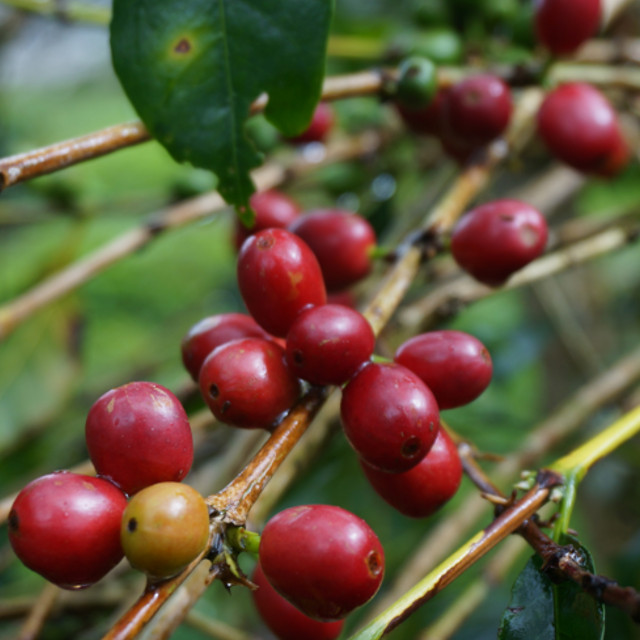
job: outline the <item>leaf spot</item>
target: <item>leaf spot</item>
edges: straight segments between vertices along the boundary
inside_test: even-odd
[[[185,54],[190,52],[192,48],[190,41],[186,38],[182,38],[177,44],[174,48],[174,52],[180,54]]]

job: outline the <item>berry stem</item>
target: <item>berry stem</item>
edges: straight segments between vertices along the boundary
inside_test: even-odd
[[[239,552],[245,551],[251,554],[256,558],[258,558],[260,541],[261,537],[260,534],[248,530],[243,527],[231,526],[226,530],[226,540],[233,548]]]

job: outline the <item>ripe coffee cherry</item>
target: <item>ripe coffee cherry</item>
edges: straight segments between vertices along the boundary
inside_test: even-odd
[[[541,137],[551,152],[559,159],[580,171],[607,176],[613,175],[623,168],[628,159],[629,151],[621,133],[616,112],[602,93],[589,84],[576,82],[559,86],[547,95],[538,113],[537,128]]]
[[[226,313],[207,317],[197,323],[189,329],[181,344],[182,358],[185,367],[189,372],[192,378],[197,382],[202,364],[208,355],[217,347],[238,338],[255,337],[269,339],[271,336],[259,326],[251,316],[239,313]]]
[[[423,107],[416,108],[405,105],[399,102],[395,102],[394,105],[408,128],[412,131],[419,134],[440,137],[443,128],[442,121],[442,112],[449,88],[445,89],[440,89],[429,103]]]
[[[440,330],[417,335],[405,342],[397,349],[394,360],[420,377],[433,393],[441,410],[454,408],[467,404],[479,396],[490,383],[492,375],[492,363],[489,353],[482,343],[473,336],[463,332],[452,330]]]
[[[481,74],[469,77],[453,85],[447,93],[442,107],[445,125],[446,138],[459,146],[462,145],[468,148],[483,146],[504,132],[509,122],[512,110],[512,102],[509,87],[497,76],[490,74]]]
[[[364,604],[374,596],[382,581],[384,570],[384,552],[376,535],[365,522],[353,514],[339,507],[324,505],[307,505],[286,509],[275,516],[265,525],[260,544],[260,560],[265,576],[277,591],[305,614],[318,620],[328,621],[342,619],[354,609]]]
[[[457,263],[477,280],[491,286],[498,286],[504,283],[510,275],[537,257],[544,251],[548,234],[545,218],[535,209],[522,201],[505,199],[495,201],[479,206],[464,215],[454,228],[451,239],[451,252]]]
[[[347,381],[372,355],[375,343],[375,336],[370,325],[361,313],[344,306],[327,304],[302,311],[293,324],[287,335],[286,356],[292,371],[299,377],[313,384],[322,385],[332,384],[339,385]]]
[[[287,411],[299,396],[300,388],[298,379],[287,365],[284,349],[273,341],[256,338],[244,338],[222,345],[209,355],[202,366],[199,379],[200,388],[203,397],[216,417],[227,424],[244,428],[269,428],[272,424],[283,412]]]
[[[258,562],[251,580],[259,587],[252,594],[255,605],[261,618],[267,626],[279,640],[333,640],[339,636],[344,625],[342,620],[331,622],[322,622],[309,617],[300,611],[274,589],[265,576],[260,564]]]
[[[26,566],[62,588],[73,589],[86,587],[98,581],[112,569],[123,557],[119,534],[122,515],[127,503],[124,494],[108,480],[62,471],[43,476],[29,483],[18,495],[12,506],[8,519],[9,539],[16,554]]]
[[[275,189],[253,193],[250,199],[250,204],[255,213],[254,225],[249,230],[236,218],[234,238],[234,245],[238,251],[246,238],[262,230],[269,228],[285,228],[295,220],[300,214],[301,210],[298,204],[285,194]]]
[[[540,42],[548,48],[553,54],[562,55],[573,53],[580,45],[595,34],[599,26],[601,18],[601,0],[538,0],[535,5],[535,27],[537,36]]]
[[[425,457],[414,467],[405,473],[391,474],[377,470],[361,461],[361,465],[367,478],[376,492],[389,504],[401,513],[411,518],[423,518],[432,514],[452,498],[460,485],[462,474],[462,466],[456,446],[444,429],[440,428],[435,443]]]
[[[180,572],[194,560],[205,548],[209,534],[209,515],[208,508],[201,495],[188,485],[171,482],[162,482],[143,489],[131,499],[122,516],[120,528],[121,543],[125,554],[131,565],[154,579],[168,578]]]
[[[99,475],[107,477],[129,495],[151,484],[163,481],[179,481],[187,475],[193,462],[193,438],[186,412],[174,394],[163,386],[149,382],[133,382],[109,391],[101,396],[92,406],[87,417],[85,431],[89,455]]]
[[[331,292],[340,291],[354,284],[368,275],[372,268],[371,250],[376,244],[375,232],[367,220],[360,216],[348,211],[337,209],[314,210],[299,217],[288,229],[301,238],[311,249],[319,262],[327,289]]]
[[[314,112],[310,123],[307,129],[298,136],[287,138],[288,141],[297,144],[304,144],[312,142],[324,142],[333,128],[335,120],[335,115],[333,107],[328,103],[324,102],[320,102],[317,106]]]
[[[402,366],[392,363],[386,364],[372,363],[359,370],[344,389],[341,404],[341,417],[346,436],[353,448],[365,462],[381,470],[393,473],[403,472],[418,464],[434,443],[439,425],[439,415],[437,403],[431,391],[414,373]]]
[[[269,229],[257,233],[246,240],[239,253],[237,269],[239,287],[244,301],[254,319],[268,332],[279,337],[285,337],[297,314],[308,305],[320,305],[326,303],[326,291],[320,267],[314,253],[301,238],[284,229]]]

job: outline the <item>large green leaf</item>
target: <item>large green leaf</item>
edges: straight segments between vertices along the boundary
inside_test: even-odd
[[[269,94],[266,117],[287,136],[299,133],[307,126],[320,95],[333,0],[139,0],[114,0],[111,30],[111,45],[114,68],[129,98],[153,136],[166,147],[175,159],[214,171],[218,176],[221,195],[242,211],[254,189],[248,172],[260,164],[261,158],[245,135],[244,129],[251,102],[263,92]]]
[[[542,561],[538,556],[532,556],[513,585],[511,600],[503,616],[498,636],[499,640],[602,640],[604,633],[604,606],[585,593],[573,582],[567,580],[557,584],[551,581],[547,575],[541,571]],[[583,568],[594,573],[593,561],[588,551],[575,540],[568,538],[564,541],[572,544]]]

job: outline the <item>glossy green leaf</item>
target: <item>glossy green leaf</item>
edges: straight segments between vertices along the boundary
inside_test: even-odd
[[[245,135],[245,126],[251,103],[262,93],[269,94],[266,117],[287,136],[299,133],[307,126],[320,95],[324,71],[324,60],[333,0],[170,0],[114,0],[111,30],[111,45],[114,68],[129,98],[152,135],[178,160],[214,171],[219,176],[219,192],[242,213],[254,188],[248,172],[260,164],[261,158]]]
[[[602,640],[604,633],[604,606],[582,591],[579,586],[568,580],[555,585],[541,569],[542,561],[538,556],[532,556],[514,583],[510,602],[503,616],[498,636],[499,640]],[[593,561],[588,551],[575,540],[568,537],[563,543],[571,543],[576,550],[582,567],[594,573]]]

